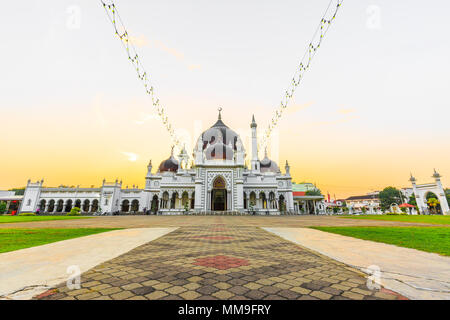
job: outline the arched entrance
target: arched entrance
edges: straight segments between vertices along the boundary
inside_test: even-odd
[[[91,212],[95,212],[94,213],[98,211],[99,207],[99,201],[96,199],[95,198],[92,202],[91,208]]]
[[[156,214],[159,208],[158,209],[159,200],[157,195],[154,195],[151,203],[151,210],[153,214]]]
[[[129,200],[123,200],[121,207],[121,211],[124,212],[128,212],[130,207],[130,205]]]
[[[225,179],[224,181],[223,177],[219,176],[214,180],[213,185],[213,189],[211,193],[211,209],[214,211],[226,211],[227,209],[227,193]]]
[[[135,213],[139,211],[139,201],[135,199],[135,201],[134,199],[131,203],[131,212]]]
[[[279,210],[280,212],[285,213],[286,211],[286,204],[285,199],[283,195],[280,195],[279,198],[279,206],[278,204]]]

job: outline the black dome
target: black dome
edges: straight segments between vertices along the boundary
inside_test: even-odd
[[[162,161],[159,167],[158,172],[177,172],[178,168],[179,168],[179,164],[178,160],[174,158],[173,154],[172,154],[169,159]]]
[[[215,124],[209,129],[202,133],[201,138],[203,142],[203,150],[205,150],[208,144],[213,145],[218,141],[219,136],[223,137],[222,138],[223,144],[228,145],[231,143],[233,150],[236,150],[236,144],[238,140],[238,134],[225,125],[223,121],[222,122],[221,117],[219,114],[219,118]]]
[[[265,157],[264,159],[260,161],[260,171],[263,173],[269,172],[278,173],[280,172],[280,170],[277,164],[273,161],[268,158],[266,153]]]

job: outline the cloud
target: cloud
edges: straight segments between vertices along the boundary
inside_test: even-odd
[[[186,62],[184,54],[176,49],[170,47],[163,42],[159,40],[152,40],[148,39],[145,35],[140,35],[136,36],[129,36],[131,43],[136,47],[141,47],[152,46],[168,54],[184,64],[187,69],[191,71],[197,70],[201,69],[201,65],[197,64],[194,64]]]
[[[286,110],[288,114],[293,114],[299,111],[307,108],[313,105],[315,103],[313,102],[309,102],[299,105],[293,105],[287,108]]]
[[[333,120],[323,121],[319,121],[310,123],[311,125],[311,127],[315,127],[325,125],[331,125],[340,123],[344,123],[350,121],[354,119],[359,118],[358,116],[354,115],[355,116],[351,116],[339,119]]]
[[[187,66],[189,70],[193,71],[196,70],[201,69],[201,65],[197,64],[190,64]]]
[[[165,45],[162,41],[156,40],[154,42],[154,46],[167,53],[173,56],[179,60],[184,60],[184,54],[180,52],[175,49],[169,47]]]
[[[140,157],[137,154],[128,152],[120,152],[127,157],[128,157],[128,160],[132,162],[134,162]]]
[[[343,114],[348,114],[356,112],[354,109],[340,109],[339,108],[338,113]]]
[[[139,125],[141,125],[150,120],[157,120],[158,118],[159,117],[155,114],[142,114],[142,115],[141,119],[135,120],[135,123]]]
[[[143,35],[139,35],[141,36],[129,36],[129,40],[132,42],[135,47],[140,47],[149,46],[149,40]]]

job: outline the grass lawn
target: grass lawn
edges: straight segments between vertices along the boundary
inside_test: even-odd
[[[0,253],[2,253],[16,250],[45,244],[84,236],[119,229],[95,228],[80,228],[78,229],[0,229]]]
[[[341,218],[358,219],[381,220],[391,221],[408,222],[422,223],[439,224],[445,225],[450,224],[450,216],[436,215],[363,215],[359,216],[345,216]]]
[[[39,221],[58,220],[79,219],[91,218],[92,217],[76,216],[0,216],[0,223],[7,223],[24,222]]]
[[[438,253],[443,255],[450,256],[450,227],[311,227],[314,229],[362,239],[391,244],[403,247],[412,248],[428,252]]]

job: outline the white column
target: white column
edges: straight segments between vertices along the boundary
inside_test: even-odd
[[[258,150],[257,133],[257,125],[254,116],[252,118],[251,128],[252,134],[252,150],[251,171],[254,172],[259,172]]]
[[[196,180],[195,183],[195,202],[194,207],[196,211],[200,211],[203,209],[201,201],[202,195],[202,189],[201,180]]]

